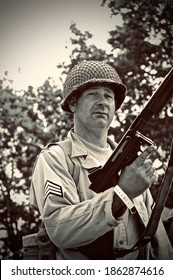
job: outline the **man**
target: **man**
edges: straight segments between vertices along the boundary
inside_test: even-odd
[[[62,104],[62,109],[72,113],[74,117],[74,128],[68,133],[68,139],[64,143],[50,144],[41,152],[37,159],[33,174],[31,188],[31,203],[40,213],[49,237],[57,247],[57,259],[136,259],[145,258],[172,259],[171,246],[161,221],[152,243],[143,250],[137,250],[122,257],[116,255],[117,249],[122,249],[127,245],[133,245],[142,235],[151,213],[151,207],[153,203],[149,188],[156,180],[155,170],[149,157],[153,150],[152,146],[146,150],[130,165],[121,172],[117,185],[101,193],[97,194],[89,189],[90,183],[88,175],[94,169],[104,165],[108,159],[116,145],[108,137],[108,130],[115,112],[121,105],[125,97],[126,88],[115,70],[109,65],[103,62],[95,61],[85,61],[76,65],[69,73],[64,85],[64,98]]]

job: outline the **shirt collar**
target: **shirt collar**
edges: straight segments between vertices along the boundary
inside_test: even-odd
[[[71,157],[73,158],[76,157],[83,156],[87,156],[88,154],[87,149],[86,149],[84,144],[80,141],[73,131],[74,130],[70,130],[67,136],[71,141],[72,145]]]
[[[100,166],[100,163],[94,157],[89,154],[85,146],[79,139],[71,129],[68,134],[68,138],[70,139],[72,144],[71,157],[73,159],[76,157],[84,156],[85,159],[83,163],[82,164],[83,167],[88,168],[96,167]],[[108,137],[108,142],[110,145],[113,150],[117,145],[117,144],[110,139]]]

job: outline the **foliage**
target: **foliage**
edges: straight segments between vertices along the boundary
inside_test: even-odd
[[[62,75],[66,76],[69,71],[73,68],[73,66],[80,62],[84,60],[102,60],[107,61],[108,56],[105,50],[99,49],[94,45],[88,45],[88,40],[92,38],[92,34],[90,32],[86,31],[83,33],[76,27],[76,23],[72,23],[70,26],[71,33],[75,36],[72,38],[70,38],[71,42],[71,45],[75,47],[72,50],[71,55],[69,55],[70,60],[70,64],[61,63],[56,66],[61,69],[62,69]]]
[[[30,86],[24,92],[15,92],[11,83],[6,73],[0,84],[0,100],[1,104],[0,113],[0,135],[2,140],[0,147],[0,203],[1,207],[0,240],[0,258],[14,258],[18,259],[22,257],[20,250],[21,246],[21,237],[26,234],[34,232],[39,228],[39,215],[32,211],[29,207],[28,195],[32,170],[35,159],[41,148],[49,142],[56,141],[63,139],[72,125],[72,116],[62,112],[59,105],[62,99],[62,92],[51,78],[47,79],[44,84],[36,89]],[[128,90],[128,98],[116,115],[110,131],[118,142],[123,134],[158,84],[171,67],[173,50],[172,33],[172,2],[167,0],[150,1],[124,0],[117,1],[105,0],[101,5],[108,5],[116,23],[116,15],[122,15],[122,26],[115,26],[114,30],[110,31],[110,37],[108,42],[112,47],[112,54],[107,54],[105,50],[99,49],[94,45],[87,45],[92,36],[87,30],[83,33],[77,28],[75,23],[71,24],[70,29],[73,35],[71,39],[72,50],[69,64],[62,63],[56,66],[62,70],[62,78],[66,76],[67,72],[79,61],[90,59],[104,60],[116,68]],[[144,134],[154,140],[159,149],[154,155],[160,177],[158,184],[153,187],[153,194],[155,198],[168,159],[170,142],[173,132],[172,120],[173,112],[171,100],[158,119],[156,116],[145,130]],[[166,203],[172,209],[173,193]],[[9,80],[9,86],[4,85]]]
[[[34,232],[38,229],[39,221],[39,215],[30,210],[28,201],[29,193],[29,187],[33,165],[37,155],[43,146],[49,142],[56,141],[63,139],[66,135],[71,126],[70,118],[67,119],[66,114],[61,114],[61,110],[59,105],[62,99],[62,91],[57,88],[49,78],[46,82],[35,91],[31,86],[24,93],[14,92],[10,86],[3,88],[3,81],[1,81],[0,99],[1,101],[0,118],[1,126],[0,133],[2,141],[0,148],[0,182],[1,190],[0,188],[1,222],[0,226],[1,234],[1,258],[9,257],[13,254],[13,258],[20,258],[21,253],[18,249],[22,247],[21,240],[22,235]]]

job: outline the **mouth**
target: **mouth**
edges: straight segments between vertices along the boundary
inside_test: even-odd
[[[96,115],[104,117],[104,116],[108,117],[108,114],[105,112],[101,111],[98,111],[93,113],[95,115]]]

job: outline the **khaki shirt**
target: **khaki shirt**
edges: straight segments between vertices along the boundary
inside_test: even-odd
[[[69,148],[68,155],[65,155],[63,149],[58,145],[49,145],[41,151],[36,161],[33,173],[30,194],[30,201],[32,206],[40,212],[49,236],[55,245],[59,248],[57,252],[57,259],[89,259],[79,251],[78,247],[90,243],[103,234],[113,229],[114,231],[114,248],[121,248],[125,245],[134,245],[136,241],[140,238],[151,213],[151,206],[153,202],[149,189],[142,195],[134,199],[134,203],[139,215],[132,215],[128,209],[126,211],[124,215],[117,220],[114,219],[111,208],[114,192],[112,188],[98,194],[89,189],[90,183],[88,176],[88,170],[100,166],[98,162],[93,156],[89,154],[83,143],[78,139],[72,131],[68,134],[69,144]],[[162,222],[160,222],[155,238],[157,239],[155,250],[156,257],[159,259],[171,259],[171,246],[163,226]],[[139,252],[135,250],[121,259],[136,259]],[[68,157],[72,167],[69,171]]]

